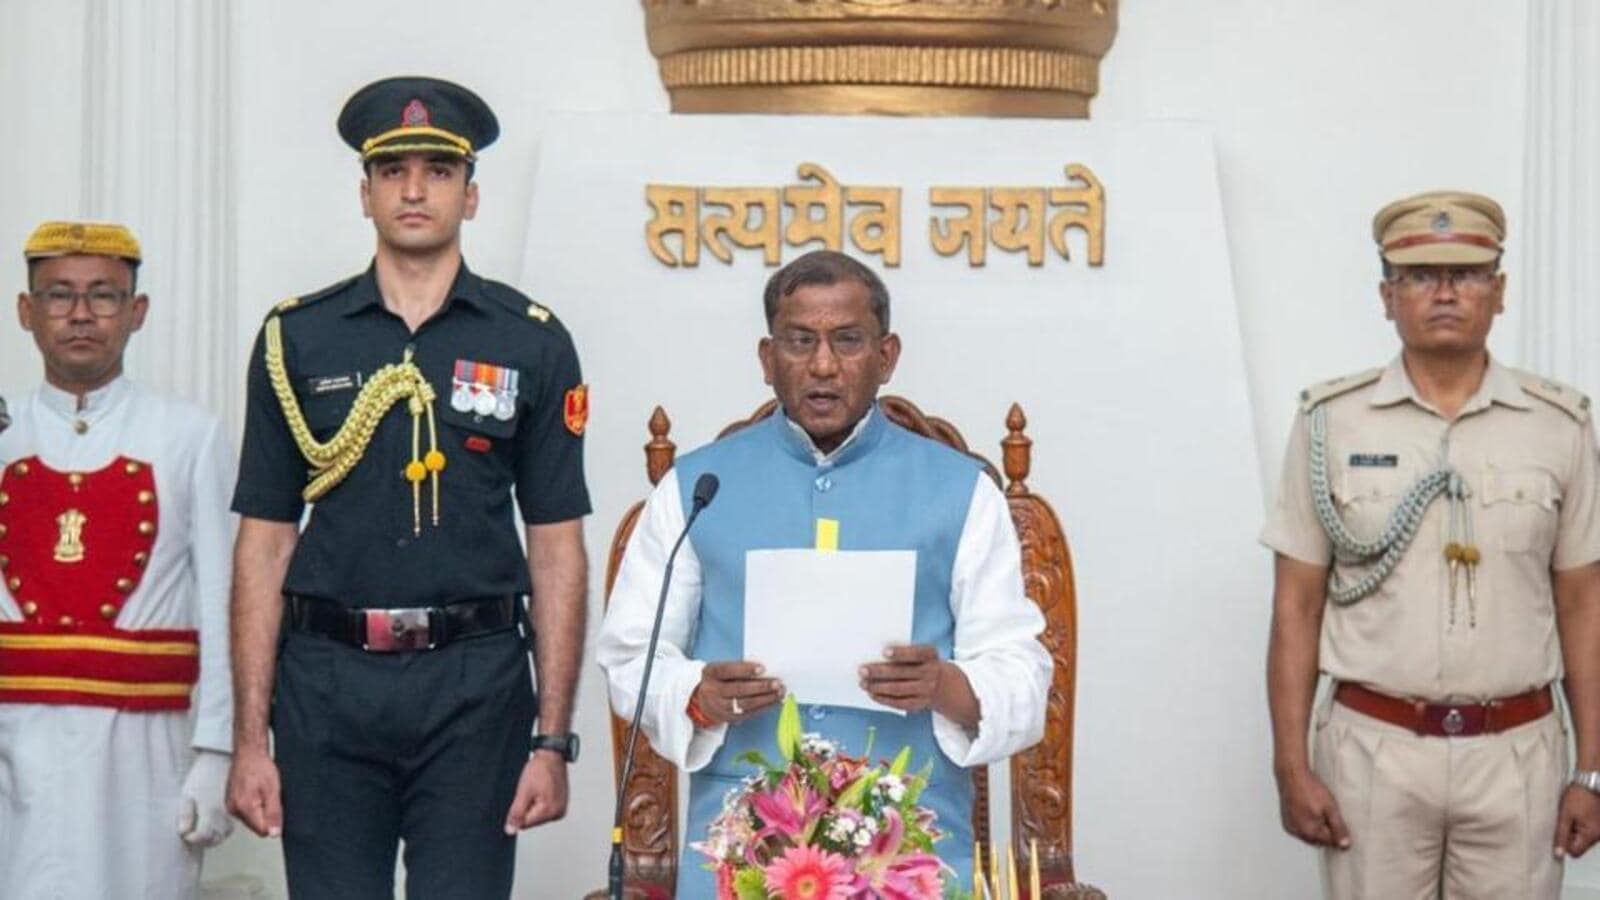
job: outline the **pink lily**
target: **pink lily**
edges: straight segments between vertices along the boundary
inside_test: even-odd
[[[751,797],[751,808],[766,826],[757,834],[758,838],[774,833],[798,842],[806,835],[827,807],[827,801],[792,772],[785,775],[774,789],[757,793]]]
[[[897,809],[891,808],[884,811],[884,824],[869,846],[856,860],[857,878],[852,888],[858,892],[853,897],[875,897],[887,900],[939,900],[943,895],[943,865],[936,856],[918,851],[906,853],[902,849],[905,833],[904,823]]]

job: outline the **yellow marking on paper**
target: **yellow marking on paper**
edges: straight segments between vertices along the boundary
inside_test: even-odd
[[[818,518],[816,522],[815,543],[815,549],[824,552],[834,552],[838,550],[839,528],[839,520],[824,518]]]

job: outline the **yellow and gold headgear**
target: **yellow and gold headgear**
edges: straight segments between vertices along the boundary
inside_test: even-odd
[[[24,250],[24,257],[28,262],[69,255],[92,255],[113,257],[138,265],[141,261],[140,245],[130,229],[120,224],[95,222],[48,221],[39,225],[28,238]]]

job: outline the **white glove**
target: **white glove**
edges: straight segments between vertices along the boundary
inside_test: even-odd
[[[184,842],[197,847],[214,847],[228,837],[232,829],[232,821],[225,807],[226,786],[231,760],[231,754],[202,749],[197,752],[181,788],[177,830]]]

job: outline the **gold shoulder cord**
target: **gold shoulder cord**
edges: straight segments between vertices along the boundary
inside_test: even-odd
[[[314,502],[338,485],[361,460],[381,419],[396,404],[405,399],[413,422],[412,457],[402,476],[413,485],[414,534],[421,534],[421,482],[431,477],[433,526],[439,526],[439,474],[445,467],[445,455],[437,449],[437,434],[433,403],[436,393],[412,360],[408,349],[401,364],[389,364],[378,370],[359,392],[349,414],[336,433],[325,443],[318,442],[313,436],[294,393],[284,363],[280,317],[272,316],[265,325],[266,364],[270,382],[299,450],[313,468],[312,479],[301,494],[307,502]],[[430,448],[426,455],[420,453],[421,420],[426,416]]]

